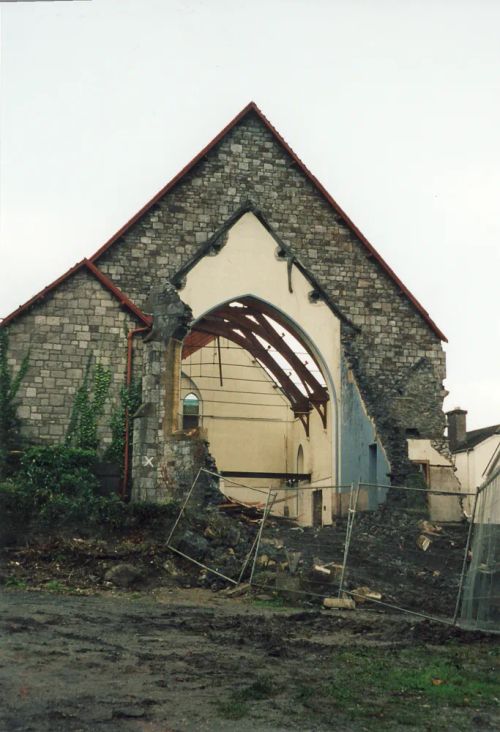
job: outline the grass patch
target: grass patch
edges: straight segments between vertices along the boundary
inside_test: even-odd
[[[304,709],[325,721],[335,715],[351,721],[358,720],[366,730],[398,729],[402,726],[428,730],[449,729],[464,731],[470,729],[471,716],[496,711],[500,704],[500,687],[498,671],[498,647],[450,645],[436,649],[421,647],[392,650],[365,648],[358,651],[344,650],[334,656],[331,674],[316,685],[309,682],[295,685],[294,698]]]
[[[46,590],[53,593],[64,593],[68,592],[68,588],[61,582],[55,579],[54,580],[50,580],[45,583],[44,588]]]
[[[225,701],[220,701],[216,702],[216,707],[220,716],[226,719],[233,720],[238,720],[248,716],[250,709],[249,705],[236,699],[231,698]]]
[[[251,703],[271,698],[279,692],[281,687],[277,686],[271,676],[263,675],[257,677],[253,682],[232,692],[228,698],[224,700],[216,702],[216,707],[220,715],[227,719],[237,720],[249,715],[251,711]]]
[[[276,596],[269,599],[265,599],[251,598],[251,604],[258,608],[271,609],[275,611],[286,611],[294,608],[289,604],[291,603],[286,603],[284,599],[280,596]]]
[[[27,581],[14,576],[11,576],[6,579],[5,584],[7,588],[23,590],[26,590],[28,586]]]

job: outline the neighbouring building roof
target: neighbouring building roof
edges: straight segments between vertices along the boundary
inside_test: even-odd
[[[459,447],[453,452],[461,452],[472,449],[488,438],[496,434],[500,434],[500,424],[490,426],[466,432],[466,436],[465,440],[461,442]]]
[[[351,230],[365,248],[368,255],[377,261],[379,265],[398,288],[406,297],[439,339],[446,342],[447,338],[430,317],[428,313],[398,277],[392,269],[361,232],[319,181],[309,170],[283,138],[264,115],[254,102],[250,102],[242,111],[164,187],[138,212],[88,259],[84,260],[9,315],[0,323],[0,327],[6,325],[16,317],[44,297],[46,293],[57,286],[85,263],[93,265],[95,270],[99,271],[95,265],[98,259],[115,243],[153,206],[166,194],[171,190],[240,122],[249,114],[255,114],[294,161],[301,171],[314,186],[318,192],[342,219],[347,227]],[[136,308],[140,312],[130,300],[120,293],[123,299],[123,304]],[[141,313],[141,319],[147,316]],[[112,286],[112,281],[106,278]]]

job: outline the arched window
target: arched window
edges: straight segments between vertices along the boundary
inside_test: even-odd
[[[183,429],[187,430],[199,427],[200,407],[200,400],[198,396],[191,392],[184,397],[183,402]]]

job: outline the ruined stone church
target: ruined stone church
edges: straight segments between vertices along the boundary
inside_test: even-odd
[[[36,442],[61,442],[67,429],[73,397],[82,382],[88,357],[113,371],[110,411],[122,385],[142,380],[142,404],[129,416],[131,438],[125,449],[123,493],[134,499],[165,500],[174,485],[188,487],[209,450],[218,472],[228,480],[264,490],[303,486],[277,502],[279,512],[306,524],[327,524],[344,509],[343,490],[355,482],[366,486],[361,502],[369,510],[384,501],[389,484],[402,484],[413,470],[422,471],[429,486],[457,489],[444,436],[445,356],[441,345],[446,338],[421,305],[253,102],[248,105],[176,176],[91,257],[79,263],[1,322],[9,331],[11,365],[17,366],[30,348],[30,369],[21,387],[19,412],[25,436]],[[100,427],[104,446],[111,438],[106,418]]]

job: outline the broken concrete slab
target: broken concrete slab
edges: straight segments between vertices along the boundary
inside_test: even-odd
[[[417,546],[423,551],[427,551],[431,545],[433,543],[432,542],[428,537],[423,534],[422,534],[420,535],[419,535],[416,541]]]

